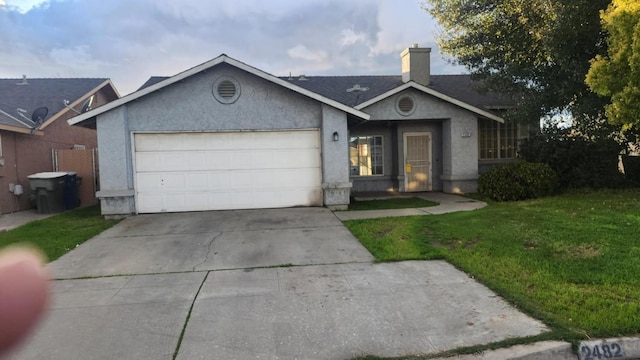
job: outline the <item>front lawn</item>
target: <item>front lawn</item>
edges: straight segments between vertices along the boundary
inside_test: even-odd
[[[107,221],[101,216],[99,206],[76,209],[48,218],[35,221],[6,232],[0,232],[0,248],[15,244],[28,244],[41,249],[49,261],[53,261],[87,240],[116,224],[118,221]]]
[[[558,339],[577,340],[593,337],[605,337],[640,334],[640,189],[590,192],[578,192],[536,200],[507,203],[492,203],[487,207],[476,211],[437,215],[348,221],[344,223],[379,261],[392,261],[414,259],[445,259],[483,283],[520,308],[549,325]]]
[[[438,203],[415,197],[406,198],[398,197],[393,197],[395,198],[368,200],[352,200],[349,206],[349,211],[368,210],[395,209],[430,207],[438,205]]]

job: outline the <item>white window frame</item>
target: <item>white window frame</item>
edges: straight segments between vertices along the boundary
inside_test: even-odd
[[[356,177],[384,176],[384,135],[351,135],[349,141],[349,146],[350,176]],[[356,138],[360,143],[361,139],[366,139],[368,146],[371,140],[375,141],[376,137],[380,139],[380,155],[375,157],[379,159],[379,163],[373,164],[373,159],[374,155],[372,155],[373,149],[368,149],[369,155],[360,155],[360,150],[356,146],[356,155],[358,159],[355,165],[351,163],[352,157],[351,151],[354,149],[351,145]],[[369,166],[365,165],[361,165],[361,156],[368,156],[371,160],[372,164]],[[364,167],[371,169],[371,174],[361,174],[360,169]],[[380,167],[380,173],[373,174],[377,167]],[[359,171],[356,174],[354,169]],[[378,146],[374,144],[373,146]]]

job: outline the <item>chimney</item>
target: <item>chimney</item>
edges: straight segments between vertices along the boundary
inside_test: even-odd
[[[406,49],[401,53],[402,65],[402,82],[414,81],[424,86],[428,86],[430,82],[430,56],[431,48],[420,48],[417,44],[413,44],[412,47]]]

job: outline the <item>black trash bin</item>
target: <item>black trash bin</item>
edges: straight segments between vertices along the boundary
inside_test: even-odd
[[[63,196],[67,174],[66,172],[43,172],[41,173],[33,174],[28,176],[30,182],[31,190],[35,193],[37,209],[38,213],[55,213],[65,211]]]
[[[76,172],[67,172],[67,176],[65,178],[63,194],[63,198],[64,206],[65,210],[70,210],[75,208],[79,206],[79,197],[78,195],[79,179]]]

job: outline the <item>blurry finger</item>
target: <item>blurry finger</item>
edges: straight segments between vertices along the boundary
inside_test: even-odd
[[[17,343],[31,330],[43,313],[47,305],[48,299],[48,278],[42,257],[36,250],[14,248],[0,252],[0,354]]]

